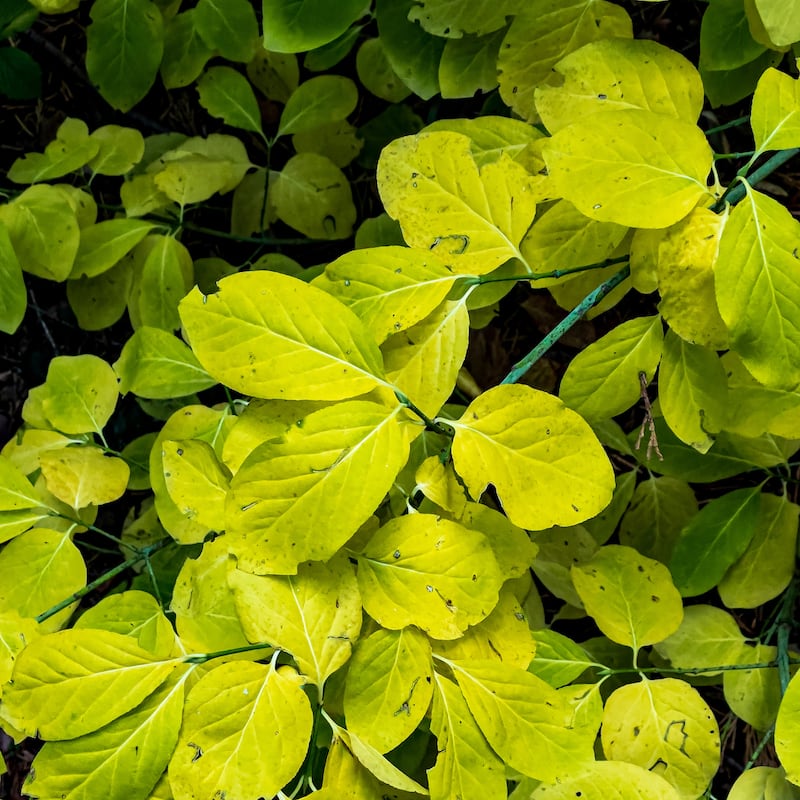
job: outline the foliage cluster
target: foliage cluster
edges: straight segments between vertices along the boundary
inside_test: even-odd
[[[24,425],[0,456],[0,725],[13,737],[45,740],[25,787],[31,797],[142,799],[301,797],[561,798],[707,798],[720,761],[721,733],[703,687],[720,687],[729,713],[761,733],[759,751],[774,739],[779,764],[744,768],[729,798],[800,797],[800,660],[793,648],[798,521],[796,453],[800,447],[800,223],[758,184],[800,149],[800,82],[774,66],[799,38],[800,1],[713,0],[703,20],[700,69],[664,45],[635,39],[627,11],[605,0],[495,0],[467,5],[456,0],[264,0],[260,22],[247,0],[203,0],[184,10],[180,0],[93,0],[87,39],[86,70],[110,104],[125,111],[144,96],[159,73],[169,89],[196,83],[200,103],[227,132],[144,136],[134,128],[66,119],[43,153],[29,153],[12,164],[0,217],[0,329],[11,335],[26,312],[25,274],[64,283],[80,326],[99,331],[127,315],[133,330],[113,365],[93,355],[58,356],[24,403]],[[199,209],[230,194],[230,235],[264,247],[290,227],[305,241],[350,239],[359,220],[347,171],[358,158],[367,170],[379,148],[413,117],[403,99],[489,94],[487,113],[474,119],[440,119],[386,144],[377,160],[377,186],[386,214],[360,222],[355,249],[309,269],[276,251],[239,265],[190,253],[181,240]],[[518,282],[547,290],[569,314],[499,385],[482,391],[461,371],[472,329],[485,325]],[[555,396],[519,380],[581,316],[609,310],[635,290],[650,313],[629,317],[573,358]],[[698,126],[705,100],[725,102],[752,92],[751,153],[714,152],[720,132]],[[116,447],[110,430],[125,394],[133,394],[159,427]],[[364,93],[352,78],[328,73],[356,46],[355,68],[363,88],[389,104],[376,123],[358,128],[349,121]],[[109,537],[124,553],[121,564],[88,583],[84,552]],[[97,510],[124,497],[136,502],[118,532],[96,527]],[[82,598],[131,568],[134,583],[77,614]],[[579,643],[551,627],[569,619],[595,625],[598,635]],[[737,611],[768,606],[764,628],[744,632]],[[109,180],[119,186],[119,206],[98,204],[94,187]],[[732,156],[742,163],[730,186],[722,185],[716,162]],[[618,423],[642,400],[643,426],[628,432]],[[36,0],[43,13],[71,12],[77,3]],[[283,107],[273,128],[262,121],[265,99]],[[556,614],[545,613],[539,588],[561,602]]]

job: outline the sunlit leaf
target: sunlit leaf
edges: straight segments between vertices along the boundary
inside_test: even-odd
[[[20,263],[12,245],[8,230],[4,224],[0,223],[0,331],[10,335],[14,333],[22,322],[27,306],[27,293]]]
[[[766,731],[775,723],[782,697],[781,683],[777,667],[763,668],[744,669],[723,671],[723,689],[725,699],[731,712],[758,731]],[[760,644],[753,646],[744,646],[739,661],[743,664],[767,664],[774,663],[778,654],[777,647]]]
[[[88,446],[66,447],[60,450],[51,450],[42,454],[40,461],[48,490],[60,500],[76,510],[91,505],[101,505],[118,499],[124,494],[128,482],[130,471],[128,465],[120,458],[105,455],[99,447]]]
[[[345,31],[351,23],[358,19],[364,10],[364,0],[344,0],[332,6],[325,0],[262,0],[262,16],[271,22],[264,28],[264,48],[271,51],[292,53],[310,50],[330,42]]]
[[[358,100],[358,93],[356,85],[351,79],[334,75],[321,75],[310,79],[299,85],[287,100],[281,116],[277,133],[278,136],[293,134],[314,129],[325,123],[344,119],[355,110]]]
[[[72,279],[97,276],[115,265],[142,240],[155,227],[153,223],[135,219],[120,218],[97,223],[81,231],[80,243],[75,260],[69,275]]]
[[[261,134],[260,110],[254,93],[249,83],[243,75],[230,67],[216,66],[210,68],[198,82],[199,103],[213,116],[221,118],[226,124]]]
[[[781,763],[786,770],[786,778],[794,784],[800,787],[800,738],[797,734],[800,717],[800,678],[795,675],[790,682],[783,698],[776,722],[775,737],[775,747]]]

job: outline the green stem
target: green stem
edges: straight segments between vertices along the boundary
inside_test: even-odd
[[[274,648],[272,644],[266,643],[256,643],[249,645],[201,654],[194,654],[187,656],[183,659],[186,663],[198,664],[202,664],[217,658],[264,649]]]
[[[62,519],[91,531],[112,541],[118,546],[125,548],[138,553],[139,549],[134,546],[127,543],[112,534],[89,523],[80,519],[61,513],[55,513],[51,515]]]
[[[714,153],[714,160],[720,160],[742,158],[746,157],[750,157],[754,155],[754,151],[743,151],[745,152],[723,153]]]
[[[791,149],[779,151],[765,162],[762,166],[755,170],[747,179],[747,183],[752,186],[763,180],[800,152],[800,148],[791,148]],[[739,181],[729,186],[722,196],[710,209],[715,212],[721,211],[727,203],[733,205],[744,197],[746,188],[743,182]]]
[[[548,334],[544,337],[540,343],[515,365],[501,383],[506,384],[516,383],[555,343],[583,317],[588,310],[598,303],[617,286],[625,280],[630,274],[630,267],[626,266],[599,286],[588,295]]]
[[[396,388],[392,387],[396,397],[400,403],[404,405],[421,419],[429,430],[451,438],[454,436],[453,431],[444,427],[426,415],[403,393]]]
[[[639,668],[614,668],[606,667],[599,673],[605,677],[627,674],[665,674],[688,675],[702,675],[709,673],[743,670],[766,669],[773,669],[779,666],[778,659],[772,661],[746,664],[732,664],[702,667],[686,668],[645,667]],[[787,658],[787,665],[800,664],[800,659]]]
[[[778,671],[782,696],[785,692],[791,679],[790,665],[791,661],[789,650],[790,635],[792,630],[794,616],[793,612],[797,596],[797,578],[792,581],[782,597],[781,605],[777,620],[777,657]]]
[[[174,540],[170,538],[166,538],[140,549],[136,556],[129,559],[104,573],[96,579],[57,604],[37,616],[36,621],[41,623],[91,592],[112,578],[143,560],[149,559],[149,556]]]
[[[774,722],[764,734],[756,747],[753,751],[744,768],[744,772],[753,767],[764,749],[773,737],[775,728]]]
[[[729,129],[733,127],[737,127],[748,122],[750,118],[749,115],[745,115],[736,119],[718,126],[708,129],[704,135],[709,136],[722,131]]]
[[[554,270],[544,273],[497,277],[485,276],[478,276],[468,279],[467,285],[476,286],[494,283],[509,282],[533,282],[539,280],[552,278],[556,279],[570,275],[603,268],[627,262],[630,256],[622,256],[587,265],[571,268]]]

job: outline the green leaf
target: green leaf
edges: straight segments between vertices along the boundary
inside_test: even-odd
[[[659,562],[643,556],[632,548],[619,545],[605,545],[588,561],[571,567],[572,579],[582,601],[602,632],[612,641],[631,647],[636,653],[641,647],[662,641],[679,628],[683,615],[682,601],[666,567]]]
[[[505,26],[507,16],[519,13],[522,4],[517,0],[479,0],[467,7],[457,0],[416,0],[409,13],[409,19],[413,22],[417,22],[431,35],[460,39],[464,33],[482,35],[496,30]]]
[[[138,396],[153,399],[169,399],[175,397],[183,397],[215,385],[216,381],[202,367],[187,345],[169,332],[157,328],[144,327],[137,329],[124,345],[119,359],[112,365],[119,379],[119,392],[124,395],[130,392]]]
[[[354,313],[326,293],[300,280],[272,272],[259,271],[232,275],[220,280],[217,294],[203,296],[196,287],[180,304],[181,319],[195,354],[214,378],[236,390],[256,397],[304,400],[337,400],[362,394],[382,384],[382,359],[374,339]]]
[[[7,226],[0,221],[0,331],[10,335],[15,332],[23,320],[27,306],[27,292],[23,278],[21,265],[13,247]]]
[[[759,668],[723,672],[723,685],[724,697],[731,711],[738,717],[757,731],[766,731],[774,725],[782,698],[781,684],[777,668]],[[740,663],[761,664],[775,663],[778,655],[777,647],[760,644],[750,647],[744,645]]]
[[[714,0],[703,14],[700,35],[700,67],[702,71],[710,70],[714,71],[733,70],[753,61],[767,49],[754,39],[746,13],[743,0]]]
[[[72,739],[99,729],[134,708],[164,682],[180,663],[180,659],[157,660],[127,635],[88,629],[70,629],[51,634],[32,642],[20,653],[15,667],[14,682],[6,687],[3,698],[5,717],[18,729],[31,736],[37,735],[46,740]]]
[[[800,4],[795,0],[784,2],[777,0],[755,0],[755,6],[761,21],[772,43],[780,48],[786,47],[800,40],[800,24],[797,19],[800,12]]]
[[[714,715],[697,691],[682,680],[668,678],[652,681],[645,679],[638,683],[626,685],[614,691],[606,702],[602,730],[603,751],[608,759],[630,762],[662,776],[673,785],[682,798],[696,798],[702,793],[718,769],[720,754],[719,732]]]
[[[358,129],[345,120],[326,123],[316,128],[293,135],[292,144],[298,153],[312,152],[325,156],[331,160],[337,167],[342,168],[346,167],[357,157],[364,145],[363,139],[359,135]]]
[[[264,49],[271,51],[293,53],[311,50],[334,40],[365,12],[365,0],[343,0],[332,7],[326,0],[262,0],[262,17],[270,22],[264,28]]]
[[[328,560],[370,516],[386,494],[408,456],[407,440],[399,418],[403,406],[390,407],[366,401],[351,401],[324,408],[307,416],[280,438],[262,444],[250,454],[232,481],[226,505],[226,526],[229,548],[237,556],[240,569],[257,573],[294,574],[302,560]],[[322,526],[325,530],[325,537],[317,535]]]
[[[786,770],[786,778],[796,785],[800,785],[800,736],[798,736],[798,723],[800,719],[800,677],[796,674],[789,683],[783,698],[776,722],[775,735],[775,748],[782,765]]]
[[[380,38],[370,38],[363,41],[358,50],[356,58],[356,69],[360,83],[371,93],[378,97],[391,103],[400,103],[412,92],[400,79],[392,67]]]
[[[683,620],[677,631],[655,646],[656,651],[663,657],[668,659],[675,669],[695,669],[705,667],[715,668],[740,663],[753,663],[756,659],[750,657],[749,648],[736,620],[728,612],[714,606],[698,604],[685,607]],[[721,670],[709,669],[703,676],[719,675]]]
[[[547,0],[529,0],[515,17],[502,43],[497,64],[500,82],[500,96],[521,118],[531,121],[534,116],[534,90],[550,76],[552,68],[566,55],[588,43],[603,39],[632,37],[632,25],[628,13],[618,5],[602,0],[568,0],[558,3]]]
[[[559,395],[564,403],[589,421],[601,421],[617,415],[634,405],[641,397],[640,373],[644,373],[648,383],[652,380],[661,357],[663,331],[660,316],[640,317],[622,322],[609,333],[587,346],[572,360],[562,380]]]
[[[521,257],[518,247],[533,220],[537,198],[533,191],[534,179],[518,164],[507,157],[486,165],[479,171],[471,153],[471,142],[465,135],[447,131],[436,131],[397,139],[383,150],[378,166],[378,186],[386,211],[400,223],[405,239],[411,246],[433,251],[457,273],[482,275],[498,267],[511,258]]]
[[[415,624],[434,638],[453,639],[460,637],[467,627],[484,619],[498,602],[498,591],[504,579],[485,537],[454,522],[427,514],[417,514],[392,519],[375,534],[357,557],[359,586],[365,610],[383,627],[396,630]]]
[[[530,800],[571,800],[576,797],[580,797],[584,800],[608,800],[611,796],[618,800],[679,800],[681,796],[670,784],[656,773],[622,761],[599,761],[583,766],[580,771],[561,778],[556,785],[540,784],[530,797]]]
[[[12,610],[3,610],[0,614],[0,696],[2,696],[2,689],[12,678],[14,665],[17,656],[28,644],[41,636],[36,620],[23,618],[20,614]]]
[[[437,739],[437,763],[427,771],[429,783],[431,800],[447,800],[456,797],[466,800],[503,800],[507,795],[504,765],[496,754],[492,752],[470,712],[462,693],[452,681],[435,672],[436,687],[431,720],[431,729]]]
[[[387,752],[406,740],[416,729],[428,711],[433,693],[433,671],[430,642],[420,631],[412,626],[399,631],[378,630],[357,643],[348,671],[344,694],[344,709],[349,730],[381,753]]]
[[[712,162],[712,151],[702,131],[692,123],[648,111],[632,109],[599,113],[569,125],[556,133],[543,147],[543,155],[556,192],[574,204],[584,214],[590,218],[640,228],[663,228],[678,222],[709,194],[706,182]]]
[[[80,234],[75,211],[64,193],[56,187],[48,185],[31,186],[8,204],[0,206],[0,222],[5,224],[14,251],[23,270],[38,277],[56,281],[64,281],[69,275],[79,247]]]
[[[800,789],[796,786],[788,783],[785,770],[781,767],[771,767],[762,766],[750,768],[741,773],[732,786],[728,796],[728,800],[779,800],[796,800],[800,795]]]
[[[101,796],[110,800],[129,800],[146,797],[164,770],[177,741],[182,718],[185,681],[190,672],[186,672],[179,679],[168,681],[138,707],[98,731],[66,742],[48,742],[37,755],[24,786],[26,793],[38,798],[57,797],[84,798]]]
[[[493,749],[507,765],[527,776],[550,782],[573,773],[579,766],[594,760],[591,740],[578,729],[572,727],[572,707],[562,694],[531,673],[495,662],[479,661],[449,662],[475,721]]]
[[[722,233],[718,261],[715,271],[716,294],[720,312],[730,332],[731,347],[740,357],[751,374],[761,383],[778,388],[792,388],[800,382],[800,320],[797,310],[800,305],[800,286],[795,279],[797,256],[797,243],[800,225],[780,203],[748,187],[746,198],[734,208]]]
[[[797,544],[799,507],[784,496],[780,497],[769,494],[761,494],[755,533],[750,540],[745,551],[727,572],[718,585],[721,601],[729,608],[755,608],[780,595],[789,584],[792,578],[795,549]]]
[[[88,164],[89,168],[96,174],[117,176],[124,175],[132,170],[141,160],[144,154],[144,138],[138,129],[113,125],[107,125],[96,129],[89,138],[100,145],[97,153]]]
[[[178,304],[194,284],[193,266],[191,257],[185,246],[172,236],[154,235],[149,241],[150,246],[139,275],[138,288],[139,326],[147,326],[172,331],[180,327],[181,323],[178,313]]]
[[[12,100],[28,100],[40,97],[42,89],[42,74],[40,65],[26,52],[15,47],[3,47],[0,51],[0,93]]]
[[[98,152],[99,144],[95,138],[89,136],[88,127],[80,120],[68,117],[58,128],[55,139],[47,145],[44,153],[28,153],[14,162],[8,172],[8,179],[17,183],[36,183],[60,177],[79,169],[88,163]]]
[[[247,79],[234,69],[222,65],[209,68],[198,83],[199,102],[211,115],[222,119],[226,124],[262,135],[261,118],[260,110],[254,93]]]
[[[471,403],[458,421],[443,420],[455,429],[452,451],[456,471],[464,480],[473,498],[479,499],[489,483],[493,484],[508,516],[515,525],[532,530],[543,530],[554,525],[571,525],[595,516],[610,502],[614,486],[614,477],[607,457],[587,423],[555,397],[527,386],[500,385],[485,392]],[[546,504],[539,501],[542,496],[549,498]]]
[[[710,103],[715,108],[721,105],[732,105],[752,94],[756,88],[759,80],[766,69],[776,66],[783,60],[783,53],[762,49],[757,57],[737,68],[719,71],[704,69],[701,63],[700,69],[706,93]],[[721,2],[714,5],[721,6]]]
[[[731,565],[742,556],[755,533],[758,522],[761,486],[732,491],[709,502],[682,530],[668,563],[676,586],[684,597],[700,595],[717,585]]]
[[[81,553],[71,540],[69,535],[44,528],[35,528],[23,534],[7,544],[0,553],[0,570],[5,577],[0,592],[0,608],[14,610],[24,617],[34,618],[85,586],[87,579],[87,570]],[[74,610],[74,606],[70,606],[40,624],[43,632],[55,631],[66,624]]]
[[[556,527],[539,532],[534,536],[538,551],[532,566],[533,572],[545,587],[556,597],[576,608],[581,608],[583,604],[575,589],[570,571],[571,567],[575,564],[586,562],[597,552],[598,546],[596,540],[583,525]]]
[[[448,39],[445,45],[439,67],[439,80],[442,97],[446,99],[459,98],[471,98],[478,92],[488,93],[496,87],[498,82],[496,64],[499,50],[505,31],[501,29],[491,34],[483,36],[468,35],[460,39]]]
[[[105,455],[99,447],[87,446],[68,447],[43,453],[40,459],[42,472],[48,489],[55,497],[75,509],[80,509],[90,505],[101,505],[119,499],[126,490],[130,473],[128,465],[121,459]]]
[[[312,730],[312,714],[308,698],[296,681],[276,670],[274,666],[235,661],[215,667],[197,682],[188,694],[180,736],[169,766],[170,782],[177,797],[211,797],[215,791],[227,797],[273,796],[292,778],[303,763]]]
[[[257,52],[247,66],[247,73],[253,85],[261,91],[268,99],[284,104],[297,87],[299,82],[299,66],[296,56],[292,54],[288,55],[272,52],[258,47]]]
[[[312,130],[326,123],[342,120],[355,110],[358,100],[358,91],[354,82],[349,78],[333,75],[322,75],[310,79],[299,85],[289,97],[281,115],[277,135],[280,136]]]
[[[246,0],[199,0],[195,12],[195,24],[200,35],[207,46],[229,61],[240,62],[248,62],[253,56],[256,50],[258,35],[258,25],[252,4]]]
[[[704,93],[701,78],[695,67],[679,53],[653,41],[613,38],[591,43],[568,55],[554,66],[553,84],[539,86],[535,91],[535,104],[545,126],[551,134],[570,124],[600,111],[640,108],[695,123],[703,107]],[[557,86],[555,75],[561,76],[562,84]]]
[[[584,648],[565,636],[549,629],[542,629],[533,632],[536,649],[535,656],[527,670],[557,689],[571,683],[596,663]]]
[[[81,230],[80,243],[74,264],[69,275],[72,280],[83,276],[94,277],[113,267],[143,239],[155,227],[154,223],[136,219],[119,218],[97,223]]]
[[[165,31],[164,56],[160,66],[160,73],[164,84],[167,89],[181,88],[189,85],[197,79],[208,61],[214,55],[214,49],[208,46],[200,34],[196,7],[175,15],[168,23]]]
[[[599,545],[605,544],[612,536],[629,505],[634,493],[636,482],[636,473],[632,471],[616,475],[614,494],[611,502],[601,514],[585,522],[584,526],[590,533]],[[613,448],[614,444],[603,437],[595,427],[595,431],[600,436],[604,444]],[[628,443],[623,433],[619,431],[621,438],[620,445]]]
[[[229,573],[228,580],[234,596],[236,609],[248,639],[254,642],[268,642],[291,653],[300,671],[322,690],[326,679],[348,661],[361,628],[362,614],[359,592],[352,566],[343,556],[337,556],[326,563],[305,563],[298,566],[297,574],[292,576],[253,575],[236,568]]]
[[[121,111],[128,111],[147,94],[154,81],[162,58],[164,34],[162,16],[156,5],[148,0],[96,0],[91,9],[92,22],[87,28],[86,68],[90,78],[105,99],[115,108]]]
[[[277,216],[284,222],[310,238],[332,240],[346,238],[351,235],[356,218],[356,211],[353,201],[351,188],[346,176],[329,158],[315,153],[307,152],[298,154],[290,158],[275,180],[272,198]]]

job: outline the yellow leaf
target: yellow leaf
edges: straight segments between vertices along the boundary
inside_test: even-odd
[[[573,582],[588,612],[595,620],[601,631],[613,641],[631,647],[636,653],[641,647],[662,641],[678,629],[683,617],[682,599],[674,586],[668,569],[661,563],[643,556],[632,548],[619,545],[605,545],[589,561],[573,566],[571,571]]]
[[[798,722],[800,718],[800,677],[796,674],[791,680],[785,693],[778,714],[775,731],[775,748],[782,765],[786,770],[786,778],[794,784],[800,786],[800,737],[798,730]]]
[[[381,356],[374,339],[355,314],[325,292],[298,279],[272,272],[257,271],[234,274],[219,281],[219,292],[204,297],[196,287],[182,302],[180,308],[181,319],[196,356],[213,377],[235,390],[258,397],[303,400],[339,400],[365,393],[382,383],[383,368]]]
[[[755,669],[724,671],[723,676],[723,689],[725,699],[731,711],[738,717],[758,731],[766,731],[775,723],[782,697],[781,683],[777,668],[753,668]],[[778,649],[773,646],[757,644],[753,646],[744,646],[739,660],[741,664],[763,664],[774,662],[778,655]]]
[[[80,243],[75,260],[69,275],[73,279],[97,276],[111,268],[144,239],[148,232],[156,226],[152,223],[135,219],[120,218],[105,221],[89,226],[81,231]]]
[[[334,735],[332,739],[326,760],[323,778],[323,788],[306,796],[318,800],[373,800],[382,795],[381,786],[376,777],[357,760],[348,749],[340,736]]]
[[[379,630],[358,642],[348,670],[344,696],[344,709],[349,730],[381,753],[385,753],[397,746],[412,734],[428,711],[433,693],[433,671],[430,642],[420,631],[412,626],[398,631]]]
[[[770,67],[764,71],[758,82],[752,100],[751,125],[758,154],[771,150],[789,149],[800,146],[800,81],[774,68]]]
[[[536,533],[534,537],[538,552],[532,566],[534,573],[551,593],[575,608],[583,608],[583,603],[575,589],[570,569],[573,565],[586,562],[597,552],[598,547],[597,542],[584,525],[558,527]]]
[[[90,136],[91,140],[98,143],[99,149],[87,166],[96,174],[117,176],[127,174],[141,160],[144,154],[144,138],[138,129],[113,125],[105,125],[93,131]]]
[[[114,501],[123,495],[127,486],[130,473],[129,467],[122,459],[105,455],[99,447],[87,446],[68,447],[43,453],[40,459],[42,472],[45,478],[48,490],[59,499],[76,510],[91,505],[100,505]]]
[[[582,646],[577,644],[567,637],[549,629],[542,629],[534,632],[534,638],[536,649],[535,657],[527,669],[533,674],[539,677],[555,688],[569,684],[589,669],[597,664]]]
[[[176,800],[191,800],[198,797],[211,797],[214,793],[231,798],[272,797],[292,778],[303,763],[312,729],[312,714],[308,698],[298,684],[275,670],[274,666],[234,660],[216,667],[206,674],[194,685],[187,698],[180,736],[169,766],[170,784]]]
[[[704,791],[719,767],[720,755],[719,729],[713,713],[696,690],[684,681],[669,678],[654,681],[646,680],[616,689],[606,702],[601,735],[604,753],[609,760],[630,762],[666,779],[683,800],[696,800]]]
[[[678,222],[703,200],[710,197],[706,181],[713,159],[712,151],[702,131],[691,123],[648,111],[632,110],[601,112],[563,128],[544,144],[543,153],[555,190],[590,218],[638,228],[663,228]]]
[[[403,406],[393,408],[365,401],[350,401],[316,411],[291,428],[279,439],[264,443],[251,453],[231,483],[226,506],[226,526],[229,548],[238,558],[239,567],[247,572],[293,574],[301,561],[329,559],[370,516],[388,491],[408,455],[408,445],[399,419]]]
[[[39,627],[35,620],[24,617],[14,609],[4,608],[0,613],[0,697],[2,697],[3,688],[12,677],[14,665],[18,655],[26,646],[41,636],[45,631]]]
[[[748,769],[741,773],[733,785],[728,795],[728,800],[797,800],[800,796],[800,788],[789,783],[785,771],[782,767],[771,767],[761,766]]]
[[[318,686],[320,693],[327,678],[349,660],[353,645],[359,635],[362,617],[360,596],[351,565],[340,555],[325,563],[311,562],[299,565],[296,576],[254,575],[235,569],[227,577],[233,593],[236,609],[247,638],[254,642],[268,642],[291,653],[301,672]]]
[[[483,535],[450,521],[431,515],[418,513],[392,519],[377,532],[357,557],[359,586],[365,610],[383,627],[396,630],[415,624],[434,638],[451,639],[460,637],[467,627],[485,618],[498,603],[498,592],[504,578]]]
[[[459,482],[458,477],[454,471],[451,463],[443,464],[439,456],[430,456],[422,462],[415,475],[416,489],[420,491],[430,500],[443,509],[452,513],[455,519],[459,519],[466,509],[468,499],[463,486]]]
[[[614,486],[614,477],[608,458],[587,423],[552,395],[526,386],[500,385],[485,392],[471,403],[458,421],[444,421],[455,429],[452,452],[455,467],[475,499],[479,499],[491,481],[494,486],[506,513],[514,524],[526,529],[541,530],[557,525],[571,525],[592,517],[601,511],[610,501]]]

